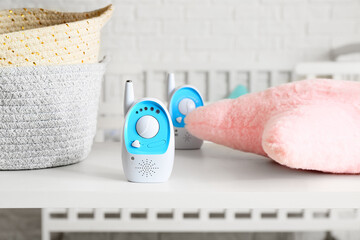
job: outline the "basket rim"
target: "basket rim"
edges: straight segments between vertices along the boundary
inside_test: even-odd
[[[109,61],[108,62],[108,58],[104,57],[103,59],[96,63],[84,63],[72,64],[54,65],[50,65],[28,66],[6,66],[0,67],[0,79],[2,75],[11,75],[15,77],[21,75],[50,75],[56,73],[60,73],[67,69],[67,72],[76,72],[87,71],[92,70],[96,71],[100,70],[104,70]]]
[[[84,24],[87,22],[85,21],[94,20],[102,20],[100,23],[101,28],[110,18],[113,12],[113,8],[112,4],[110,4],[102,8],[86,12],[83,14],[90,13],[88,14],[97,12],[100,14],[97,16],[91,17],[76,21],[71,22],[52,25],[39,28],[34,28],[23,30],[4,33],[0,34],[0,38],[1,38],[6,35],[9,36],[13,34],[17,34],[22,33],[26,34],[37,29],[41,29],[43,31],[52,31],[52,28],[56,26],[57,27],[66,26],[66,24],[70,25],[79,24]],[[61,12],[50,10],[48,10],[60,14],[64,13],[69,14],[75,14],[78,12]],[[5,11],[7,10],[2,10],[1,12]],[[35,8],[33,9],[37,9],[39,8]]]

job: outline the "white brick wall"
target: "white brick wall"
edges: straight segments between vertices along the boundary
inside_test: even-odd
[[[111,3],[115,4],[115,11],[112,21],[104,28],[102,46],[103,52],[111,55],[112,62],[109,69],[116,73],[117,66],[126,64],[147,65],[171,65],[186,63],[203,65],[217,63],[223,64],[236,62],[240,64],[246,62],[265,63],[270,61],[275,62],[284,62],[294,64],[300,61],[327,60],[329,49],[348,43],[360,40],[360,0],[1,0],[0,8],[33,7],[41,7],[62,10],[76,11],[91,10]]]

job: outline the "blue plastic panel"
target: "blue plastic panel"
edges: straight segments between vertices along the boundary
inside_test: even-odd
[[[197,90],[193,88],[185,86],[179,89],[173,94],[170,102],[169,109],[170,115],[174,126],[177,127],[184,127],[185,125],[184,121],[185,115],[184,115],[179,111],[178,106],[181,100],[185,98],[188,98],[193,100],[195,104],[196,108],[197,108],[204,105],[203,101],[201,96]],[[179,117],[183,118],[181,119],[183,120],[179,123],[175,120]]]
[[[134,154],[149,154],[147,155],[164,154],[167,150],[169,145],[170,137],[170,122],[168,118],[164,109],[157,103],[149,100],[145,100],[134,105],[129,111],[127,117],[125,121],[124,133],[125,145],[129,153]],[[159,130],[157,134],[152,138],[148,139],[142,137],[137,133],[136,128],[136,123],[141,117],[147,115],[155,117],[159,124]],[[140,147],[136,148],[131,146],[132,142],[136,140],[140,141]]]

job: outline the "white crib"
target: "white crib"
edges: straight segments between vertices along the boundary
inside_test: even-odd
[[[297,79],[324,78],[329,78],[337,80],[345,80],[360,81],[360,62],[310,62],[298,64],[295,68],[295,74]]]
[[[267,88],[291,81],[293,78],[291,66],[281,65],[255,65],[226,67],[216,66],[187,66],[167,67],[148,67],[144,68],[131,66],[128,67],[124,66],[112,73],[108,73],[105,77],[103,88],[103,92],[98,121],[98,133],[96,137],[96,142],[101,142],[105,140],[105,136],[106,130],[119,130],[122,122],[122,110],[123,88],[126,79],[130,79],[134,81],[134,87],[136,98],[147,97],[155,97],[166,102],[166,73],[170,71],[175,72],[177,85],[189,84],[195,86],[202,94],[206,102],[213,102],[225,98],[236,86],[240,84],[247,87],[250,92],[255,92],[264,90]]]
[[[90,209],[76,209],[72,208],[64,209],[42,209],[43,239],[48,239],[50,232],[73,231],[161,231],[165,232],[178,231],[216,231],[220,232],[233,231],[323,231],[331,229],[350,230],[360,230],[360,209],[343,206],[343,209],[287,209],[277,208],[267,209],[245,208],[232,209],[228,208],[216,209],[186,209],[178,208],[172,209],[154,208],[138,209],[122,208],[104,209],[100,208]],[[122,125],[122,102],[124,81],[130,79],[134,80],[136,97],[142,97],[146,96],[157,97],[165,101],[166,87],[165,80],[166,72],[175,71],[177,79],[177,84],[190,84],[195,86],[202,92],[207,103],[225,98],[238,83],[247,86],[251,92],[260,91],[276,85],[306,78],[325,77],[336,79],[342,78],[344,79],[359,80],[360,72],[360,63],[304,63],[297,65],[294,69],[289,66],[237,66],[232,68],[228,67],[205,67],[183,66],[175,68],[145,68],[128,66],[107,74],[104,81],[96,141],[101,142],[105,141],[107,131],[119,131]],[[344,234],[343,239],[349,239]]]
[[[301,63],[294,67],[285,64],[277,65],[259,65],[237,66],[191,66],[187,65],[174,67],[147,67],[143,68],[140,66],[122,66],[118,69],[114,70],[106,75],[103,84],[103,91],[102,95],[98,121],[98,131],[95,141],[100,142],[105,141],[105,136],[109,129],[114,134],[113,139],[118,140],[119,131],[122,125],[122,113],[123,87],[126,79],[134,80],[136,98],[147,97],[155,97],[166,102],[166,73],[172,71],[176,73],[176,85],[191,84],[201,91],[206,102],[213,102],[225,98],[236,86],[240,84],[247,87],[250,92],[258,92],[277,85],[297,80],[313,78],[325,78],[360,81],[360,62],[312,62],[308,63]]]

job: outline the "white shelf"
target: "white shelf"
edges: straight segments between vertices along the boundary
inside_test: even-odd
[[[6,171],[0,172],[0,207],[5,208],[101,208],[231,208],[360,208],[360,177],[356,175],[335,175],[293,170],[279,165],[266,158],[233,150],[210,143],[205,143],[201,150],[181,151],[176,151],[176,156],[173,174],[168,182],[159,184],[139,184],[127,182],[122,171],[120,148],[120,143],[103,143],[95,144],[89,157],[81,163],[69,166],[49,169],[28,171]]]

